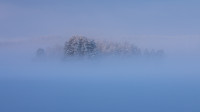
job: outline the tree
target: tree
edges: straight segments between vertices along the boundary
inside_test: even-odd
[[[163,50],[158,50],[157,53],[156,53],[158,57],[163,57],[165,53],[164,52]]]
[[[96,43],[94,42],[95,41],[82,36],[74,36],[70,38],[69,41],[68,40],[65,44],[64,50],[65,56],[94,56],[96,53]]]
[[[44,57],[45,55],[45,50],[41,48],[39,48],[38,50],[37,48],[36,55],[38,57]]]

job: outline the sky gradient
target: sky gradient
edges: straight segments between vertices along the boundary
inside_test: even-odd
[[[142,1],[130,1],[111,0],[107,1],[105,0],[101,1],[93,0],[66,0],[68,1],[60,0],[28,0],[30,1],[22,0],[1,0],[0,3],[0,38],[31,37],[50,36],[54,35],[65,36],[69,36],[77,34],[80,35],[102,37],[122,37],[141,36],[141,35],[145,36],[149,35],[154,36],[154,35],[161,36],[181,36],[185,35],[190,36],[196,36],[200,35],[200,28],[199,1],[190,1],[176,0],[160,1],[154,0],[150,1],[146,0]]]

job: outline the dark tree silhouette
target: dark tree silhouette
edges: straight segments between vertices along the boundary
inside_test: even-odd
[[[45,55],[45,50],[41,48],[39,48],[36,52],[36,56],[39,57],[44,57]]]

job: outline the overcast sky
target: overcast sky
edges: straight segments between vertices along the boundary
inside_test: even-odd
[[[80,35],[100,37],[120,37],[143,36],[181,36],[185,35],[190,36],[196,36],[200,35],[200,13],[199,15],[200,7],[200,1],[185,0],[150,0],[122,0],[63,0],[0,0],[0,38],[10,38],[50,36],[63,36]]]

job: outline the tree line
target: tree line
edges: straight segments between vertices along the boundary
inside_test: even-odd
[[[164,55],[164,51],[162,50],[150,50],[146,49],[142,51],[141,49],[134,45],[129,43],[117,43],[105,41],[96,41],[92,39],[82,36],[72,36],[70,39],[65,42],[63,49],[63,56],[64,58],[73,57],[87,57],[92,58],[90,57],[105,56],[138,56],[157,57],[163,57]],[[40,57],[44,57],[45,55],[45,50],[41,48],[39,48],[36,53],[37,56]],[[61,51],[60,49],[59,51]]]

